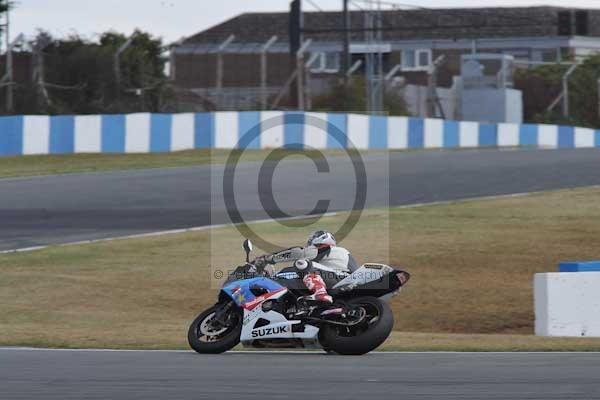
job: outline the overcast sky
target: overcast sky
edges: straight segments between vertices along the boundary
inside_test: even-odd
[[[11,15],[12,23],[11,36],[15,37],[20,32],[30,35],[34,34],[37,28],[43,28],[57,36],[61,36],[76,32],[91,38],[98,33],[111,29],[130,34],[136,27],[162,37],[168,42],[175,41],[217,24],[240,13],[252,11],[284,11],[288,9],[289,0],[13,0],[16,4],[16,8]],[[424,7],[463,7],[549,5],[595,8],[600,8],[600,0],[501,0],[387,0],[400,3]],[[341,0],[311,0],[324,9],[340,9]],[[304,0],[304,10],[315,10],[308,0]]]

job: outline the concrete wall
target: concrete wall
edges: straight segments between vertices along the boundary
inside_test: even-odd
[[[484,88],[480,89],[463,89],[461,97],[461,115],[463,119],[477,121],[502,122],[507,122],[519,124],[523,122],[523,99],[521,91],[513,89],[499,89]]]
[[[91,153],[133,153],[166,152],[200,148],[244,148],[309,147],[321,149],[353,147],[364,149],[472,148],[487,147],[589,148],[600,147],[600,131],[566,126],[515,124],[492,124],[436,119],[372,116],[356,114],[283,112],[279,111],[257,112],[252,111],[187,114],[148,114],[69,116],[22,116],[0,117],[0,156],[40,154]]]
[[[535,334],[541,336],[584,337],[600,337],[600,272],[577,272],[573,273],[552,273],[536,274],[534,280],[535,316]]]

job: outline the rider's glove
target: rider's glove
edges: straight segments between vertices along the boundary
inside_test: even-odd
[[[269,255],[264,255],[256,258],[256,260],[254,262],[255,265],[259,267],[264,267],[268,264],[274,264],[273,255],[267,254]]]

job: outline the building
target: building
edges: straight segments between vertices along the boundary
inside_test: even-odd
[[[427,86],[432,64],[439,57],[445,55],[444,61],[437,71],[437,86],[449,89],[461,71],[461,56],[473,53],[487,53],[511,55],[517,63],[555,62],[572,58],[584,57],[600,51],[600,10],[588,10],[551,7],[529,7],[524,8],[429,9],[425,10],[386,10],[381,12],[381,37],[376,46],[367,43],[365,12],[351,11],[351,41],[350,48],[352,63],[366,58],[368,53],[373,51],[382,52],[384,72],[403,79],[406,84]],[[186,38],[172,47],[171,60],[171,76],[178,87],[191,91],[216,108],[258,108],[261,104],[261,53],[266,43],[273,37],[278,38],[266,51],[266,92],[271,99],[281,92],[296,67],[290,56],[289,13],[249,13],[237,16],[214,27]],[[314,93],[325,90],[331,79],[340,75],[344,36],[342,12],[305,12],[303,16],[303,40],[312,39],[307,51],[310,86]],[[221,47],[229,37],[231,42]]]

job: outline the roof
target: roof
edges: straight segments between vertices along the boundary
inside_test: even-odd
[[[542,7],[515,7],[444,9],[388,10],[382,11],[382,22],[383,40],[450,39],[518,37],[557,36],[558,11],[571,9],[544,6]],[[263,43],[276,34],[280,41],[288,41],[288,12],[277,13],[245,13],[187,38],[182,44],[213,44],[220,43],[233,34],[237,43]],[[343,16],[342,12],[303,12],[305,35],[321,41],[335,41],[342,40]],[[359,32],[365,25],[365,11],[351,11],[352,40],[361,41],[366,37],[364,31]],[[600,23],[600,10],[592,10],[589,17]],[[593,32],[599,24],[590,21],[590,33],[594,36],[600,36],[600,32]]]

